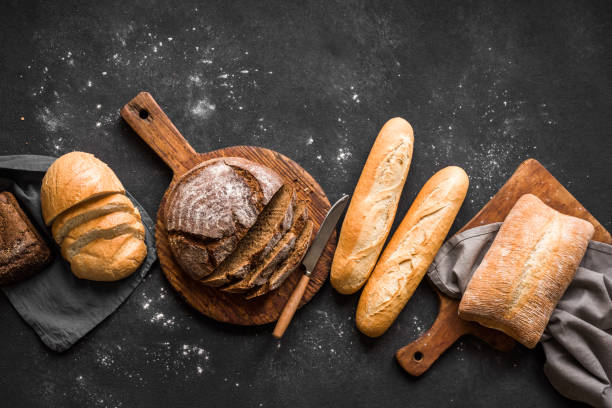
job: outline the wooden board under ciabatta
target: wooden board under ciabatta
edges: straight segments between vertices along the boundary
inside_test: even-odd
[[[594,226],[593,240],[612,244],[612,237],[608,231],[536,160],[528,159],[521,164],[511,177],[495,195],[459,232],[478,226],[496,222],[502,222],[520,197],[526,194],[532,194],[541,199],[545,204],[562,213],[586,220]],[[459,301],[449,298],[434,288],[440,301],[438,315],[431,328],[416,340],[397,351],[396,357],[401,366],[412,375],[421,375],[460,337],[466,334],[475,335],[499,350],[505,351],[513,348],[514,340],[502,332],[484,327],[476,323],[463,320],[458,317]]]

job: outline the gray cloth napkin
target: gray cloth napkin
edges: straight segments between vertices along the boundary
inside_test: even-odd
[[[55,159],[54,157],[30,155],[0,156],[0,191],[11,191],[26,213],[47,241],[55,256],[53,262],[41,272],[21,282],[1,288],[11,303],[24,320],[33,328],[45,345],[58,352],[65,351],[91,330],[120,306],[140,283],[157,258],[153,233],[154,223],[144,209],[131,195],[127,194],[140,212],[145,229],[148,254],[140,268],[128,278],[115,282],[95,282],[76,278],[71,272],[68,263],[63,260],[42,220],[40,202],[40,185],[45,172]]]
[[[573,280],[563,297],[554,310],[541,340],[546,357],[544,372],[557,391],[569,398],[587,403],[596,407],[612,407],[612,245],[591,241]],[[439,290],[451,297],[460,299],[472,275],[492,243],[502,223],[495,223],[474,228],[455,235],[443,245],[428,271],[428,277]]]

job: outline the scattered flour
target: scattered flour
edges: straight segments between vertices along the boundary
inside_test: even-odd
[[[215,111],[216,107],[215,105],[211,103],[206,99],[201,99],[191,106],[190,111],[195,118],[202,119],[206,119]]]
[[[338,150],[338,154],[336,158],[337,161],[341,163],[351,158],[352,154],[350,150],[348,148],[344,147]]]

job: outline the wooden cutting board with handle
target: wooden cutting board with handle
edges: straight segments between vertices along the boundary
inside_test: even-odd
[[[551,207],[563,213],[584,219],[592,223],[595,228],[593,240],[612,244],[612,235],[535,159],[528,159],[522,163],[511,177],[498,192],[459,232],[475,227],[495,222],[502,222],[510,210],[521,196],[528,193],[534,194]],[[460,301],[447,297],[434,287],[439,299],[439,313],[431,328],[418,339],[397,351],[396,357],[400,365],[409,373],[415,376],[423,374],[438,358],[446,350],[460,337],[467,334],[475,335],[499,350],[507,351],[513,348],[515,341],[501,332],[459,319],[457,312]]]
[[[181,176],[196,165],[204,161],[221,157],[241,157],[266,166],[277,172],[285,182],[293,184],[298,197],[307,203],[309,216],[314,224],[314,232],[318,230],[327,212],[330,208],[330,203],[323,190],[310,174],[295,162],[281,154],[265,148],[250,146],[233,146],[205,153],[196,153],[148,92],[141,92],[121,109],[121,115],[132,128],[157,154],[173,170],[174,176],[159,206],[156,224],[156,248],[163,272],[174,289],[194,308],[204,314],[218,321],[241,325],[257,325],[269,323],[277,320],[289,296],[303,273],[301,267],[290,276],[279,289],[268,294],[248,301],[240,294],[230,294],[202,284],[192,279],[176,264],[168,244],[163,212],[168,193],[175,184],[181,182]],[[327,278],[337,240],[335,231],[322,254],[311,276],[309,284],[301,301],[300,306],[308,302],[321,287]]]

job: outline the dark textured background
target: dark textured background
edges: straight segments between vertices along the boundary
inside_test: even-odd
[[[74,150],[90,151],[109,164],[152,216],[171,177],[170,171],[120,119],[118,109],[141,90],[150,90],[197,152],[238,144],[253,144],[277,150],[297,161],[319,181],[332,201],[352,191],[374,138],[386,119],[399,115],[410,121],[415,129],[414,159],[398,213],[403,215],[422,184],[435,171],[449,164],[463,166],[471,177],[470,191],[453,230],[469,220],[523,160],[535,156],[610,230],[612,226],[611,136],[612,116],[612,8],[605,2],[390,1],[386,2],[159,1],[103,2],[91,3],[4,1],[0,7],[0,154],[61,154]],[[157,266],[121,309],[62,356],[47,350],[2,296],[0,300],[0,391],[3,406],[292,406],[547,407],[572,406],[550,386],[541,369],[545,359],[540,347],[532,351],[519,347],[507,354],[494,351],[475,338],[465,338],[450,349],[423,378],[415,379],[403,372],[392,357],[396,349],[418,337],[432,323],[437,311],[436,299],[426,284],[421,286],[391,329],[379,340],[366,339],[357,332],[352,319],[358,297],[336,295],[328,284],[297,316],[281,343],[270,338],[271,326],[244,328],[219,324],[194,312],[173,292]]]

